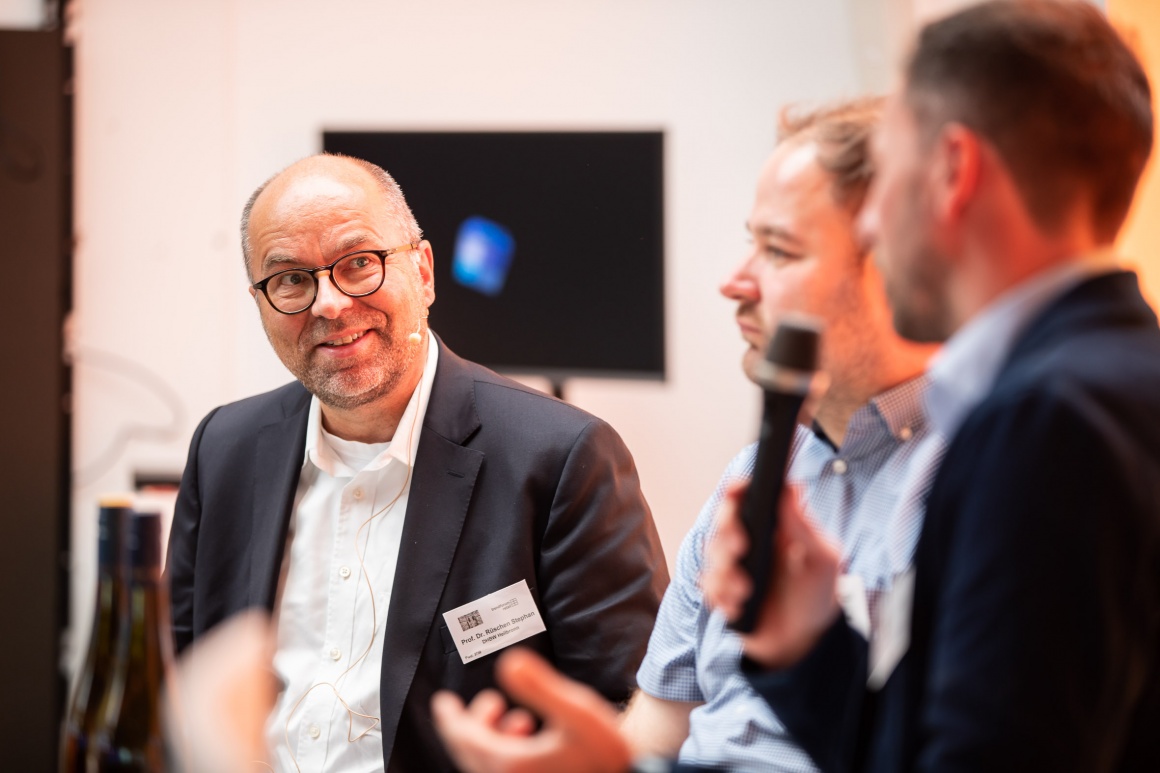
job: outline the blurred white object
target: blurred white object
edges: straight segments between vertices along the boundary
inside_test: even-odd
[[[237,615],[202,637],[184,653],[178,664],[169,692],[169,723],[172,752],[184,773],[249,773],[260,769],[267,757],[263,734],[266,721],[274,702],[277,686],[271,667],[273,637],[267,614],[259,610]]]

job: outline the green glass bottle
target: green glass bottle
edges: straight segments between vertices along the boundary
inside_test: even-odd
[[[161,579],[160,517],[157,513],[134,513],[129,515],[125,532],[125,574],[127,609],[122,621],[116,660],[101,711],[101,720],[88,753],[88,773],[160,773],[166,770],[166,752],[162,712],[163,687],[172,661],[172,644],[167,595]]]
[[[124,591],[121,556],[121,541],[122,524],[131,508],[127,498],[110,497],[101,499],[98,520],[98,548],[96,606],[88,648],[82,668],[77,677],[73,696],[65,715],[61,736],[60,773],[85,773],[86,757],[99,718],[99,714],[115,659]]]

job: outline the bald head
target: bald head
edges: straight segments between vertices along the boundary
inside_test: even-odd
[[[251,262],[252,255],[251,218],[256,206],[265,206],[270,200],[293,196],[326,197],[329,189],[336,195],[352,187],[362,187],[373,191],[375,200],[368,205],[382,208],[385,216],[402,233],[404,242],[417,242],[422,239],[422,233],[397,183],[384,169],[368,161],[343,155],[323,153],[301,159],[272,176],[260,185],[249,198],[244,207],[240,224],[243,259],[246,272],[251,282],[255,280]],[[365,186],[369,180],[373,185]]]

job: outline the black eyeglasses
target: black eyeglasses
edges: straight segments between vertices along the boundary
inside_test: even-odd
[[[252,288],[263,293],[273,309],[285,314],[297,314],[309,309],[317,296],[318,274],[323,273],[328,274],[336,289],[349,297],[359,297],[369,295],[377,291],[383,284],[385,259],[391,254],[419,249],[419,243],[415,242],[384,250],[362,250],[344,255],[327,265],[306,269],[295,268],[279,271],[253,284]]]

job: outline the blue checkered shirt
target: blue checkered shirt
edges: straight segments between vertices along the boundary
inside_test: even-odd
[[[896,575],[908,568],[921,525],[921,496],[899,500],[905,490],[925,493],[941,455],[942,443],[928,432],[922,405],[926,379],[920,376],[877,396],[852,415],[841,450],[816,432],[800,426],[794,441],[788,478],[803,486],[808,513],[823,530],[841,544],[847,572],[860,576],[866,588],[872,622],[876,617],[876,600]],[[715,512],[730,484],[751,477],[757,445],[753,443],[732,460],[681,546],[673,579],[661,604],[646,656],[637,676],[640,688],[653,697],[671,701],[704,702],[690,714],[690,734],[680,750],[680,762],[745,771],[816,771],[811,759],[793,741],[765,701],[751,689],[739,670],[741,644],[720,615],[706,609],[698,585],[704,546],[711,532]]]

